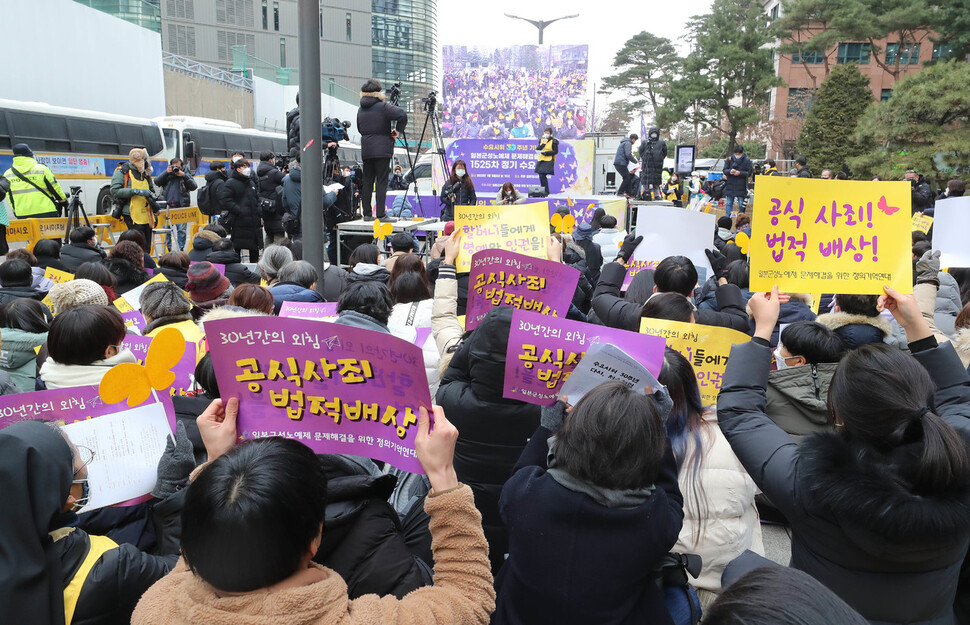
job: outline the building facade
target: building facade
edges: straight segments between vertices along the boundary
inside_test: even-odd
[[[436,69],[438,56],[437,21],[437,0],[372,0],[372,44],[373,76],[381,80],[386,89],[395,83],[401,83],[402,93],[399,103],[410,113],[423,113],[424,108],[422,100],[428,97],[429,93],[438,89],[438,74]],[[412,120],[411,128],[416,135],[420,133]],[[417,136],[408,138],[416,141]]]
[[[769,123],[774,128],[768,143],[768,155],[777,159],[790,160],[796,156],[795,145],[801,125],[811,107],[816,91],[833,67],[854,62],[863,74],[869,79],[874,101],[885,101],[891,97],[894,84],[897,78],[894,74],[898,67],[898,78],[919,71],[925,64],[949,53],[945,48],[933,43],[929,32],[917,32],[917,43],[903,44],[901,50],[899,41],[883,40],[876,41],[878,56],[870,43],[847,41],[837,43],[825,54],[813,54],[802,56],[798,54],[782,54],[776,49],[774,53],[775,72],[788,86],[772,88],[769,109]],[[769,20],[777,19],[783,12],[780,0],[765,0],[764,7]],[[808,37],[815,33],[808,29],[804,34]]]

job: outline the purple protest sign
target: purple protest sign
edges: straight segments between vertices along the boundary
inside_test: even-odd
[[[541,405],[552,405],[556,401],[563,383],[574,369],[590,346],[599,343],[613,344],[642,365],[656,377],[662,367],[666,342],[662,337],[648,335],[564,319],[556,318],[516,309],[513,313],[506,358],[504,397]]]
[[[175,379],[171,389],[171,395],[184,395],[193,390],[195,368],[197,363],[198,347],[195,343],[186,342],[186,348],[182,357],[172,370],[175,375]],[[153,338],[128,334],[121,343],[123,347],[130,350],[140,362],[144,363],[146,357]]]
[[[0,430],[22,420],[36,419],[50,421],[62,421],[67,424],[108,414],[118,413],[130,409],[126,403],[107,404],[100,398],[98,386],[81,386],[10,395],[0,396]],[[153,393],[141,406],[161,402],[174,432],[176,424],[175,412],[170,398],[163,393]]]
[[[338,304],[334,302],[283,302],[280,312],[279,317],[286,318],[294,318],[310,320],[318,320],[336,317]]]
[[[469,330],[474,329],[493,307],[508,306],[518,309],[535,311],[547,315],[565,317],[575,292],[579,277],[579,270],[562,263],[538,259],[507,251],[490,249],[477,252],[472,256],[465,327]]]
[[[142,312],[135,310],[137,311],[123,312],[121,315],[125,323],[126,328],[130,328],[136,330],[138,334],[142,333],[147,324]]]
[[[380,459],[409,472],[424,473],[414,451],[418,407],[432,408],[421,348],[408,342],[383,333],[292,318],[254,317],[207,322],[207,337],[223,399],[240,398],[239,430],[246,439],[278,435],[299,440],[318,453],[351,454]]]

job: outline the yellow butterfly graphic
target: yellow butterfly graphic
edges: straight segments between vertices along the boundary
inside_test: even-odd
[[[149,346],[144,365],[133,363],[122,363],[111,368],[100,382],[99,395],[107,404],[115,404],[125,400],[130,407],[138,406],[149,398],[152,390],[162,391],[171,387],[175,380],[175,375],[171,370],[181,360],[186,348],[186,342],[181,332],[177,329],[169,327],[162,330],[154,337]]]
[[[750,237],[746,233],[742,231],[737,233],[734,240],[743,254],[747,255],[748,253],[750,242]]]
[[[374,238],[379,241],[384,239],[393,232],[393,226],[389,223],[382,224],[379,219],[375,219],[373,227]]]
[[[550,223],[555,228],[555,232],[563,234],[571,234],[575,227],[575,219],[573,215],[569,214],[564,217],[559,213],[555,213],[551,218]]]

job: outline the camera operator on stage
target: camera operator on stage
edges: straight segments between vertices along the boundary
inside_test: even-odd
[[[333,172],[333,184],[343,185],[337,192],[324,192],[323,204],[324,208],[324,220],[328,238],[327,254],[331,264],[336,265],[337,252],[336,239],[337,224],[353,220],[356,216],[353,202],[355,191],[355,186],[350,175],[352,171],[349,167],[340,168],[339,163]]]
[[[190,192],[198,188],[197,184],[191,175],[186,175],[181,159],[173,158],[165,171],[155,179],[155,185],[161,189],[161,194],[170,208],[187,207],[191,205]],[[178,250],[184,250],[186,243],[187,223],[175,225],[177,236]],[[172,250],[171,240],[167,240],[167,247]]]
[[[407,115],[403,109],[386,102],[381,83],[375,79],[370,79],[362,86],[360,104],[357,119],[357,128],[361,135],[361,149],[363,164],[362,210],[364,220],[373,218],[371,201],[376,187],[376,208],[378,220],[386,221],[395,220],[385,215],[385,202],[389,176],[390,165],[396,137],[405,130],[407,123]],[[391,123],[395,123],[395,129],[391,128]]]

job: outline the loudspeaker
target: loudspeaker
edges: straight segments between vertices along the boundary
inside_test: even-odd
[[[540,185],[541,186],[529,186],[528,197],[533,198],[541,198],[549,196],[544,187]]]

